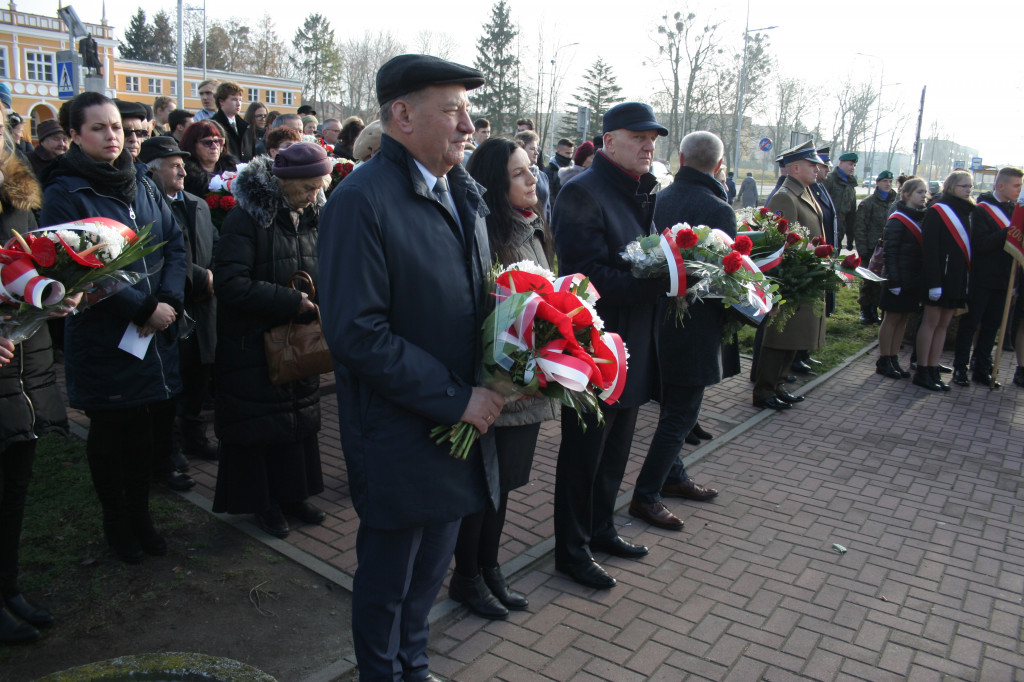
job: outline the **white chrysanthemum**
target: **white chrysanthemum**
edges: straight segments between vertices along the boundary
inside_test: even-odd
[[[553,282],[555,278],[554,273],[542,267],[533,261],[529,260],[525,260],[514,263],[503,270],[503,272],[517,270],[545,277]]]
[[[584,307],[590,314],[593,321],[593,325],[597,330],[602,331],[604,330],[604,323],[591,303],[584,297],[577,294],[577,298],[580,300]]]
[[[80,233],[68,230],[58,230],[55,234],[69,246],[73,248],[77,251],[82,249],[81,243],[82,239]]]
[[[98,238],[100,243],[107,245],[97,251],[97,257],[102,261],[106,263],[116,259],[121,253],[125,244],[125,240],[121,234],[116,230],[109,227],[98,224],[94,226],[94,237]]]

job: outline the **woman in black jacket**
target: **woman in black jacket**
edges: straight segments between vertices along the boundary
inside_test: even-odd
[[[192,155],[185,159],[186,173],[184,190],[203,198],[208,193],[211,178],[226,171],[236,171],[238,161],[227,149],[227,140],[225,130],[215,121],[207,119],[193,123],[187,128],[180,141],[180,149]]]
[[[900,195],[884,228],[883,235],[885,273],[886,279],[880,299],[880,307],[885,313],[879,331],[879,359],[876,364],[876,372],[892,378],[905,378],[911,375],[899,366],[898,355],[909,314],[920,310],[924,292],[921,283],[922,257],[922,239],[921,226],[925,213],[924,209],[927,198],[927,185],[923,179],[914,177],[905,181],[901,188]]]
[[[38,437],[49,432],[67,433],[67,422],[63,400],[56,382],[51,341],[47,326],[43,325],[33,336],[18,344],[0,337],[0,595],[4,599],[0,611],[0,644],[32,641],[40,637],[37,628],[51,626],[54,620],[50,612],[27,601],[21,594],[18,582],[18,552],[28,487]],[[12,238],[12,229],[22,234],[37,227],[35,213],[41,207],[41,190],[31,171],[15,157],[7,144],[0,156],[0,245]],[[4,125],[0,122],[0,142]]]
[[[970,246],[969,237],[969,217],[976,204],[970,195],[973,187],[973,177],[968,171],[956,170],[947,177],[937,200],[927,210],[922,224],[923,286],[926,296],[923,316],[917,339],[918,368],[913,383],[934,391],[949,391],[949,385],[940,380],[938,366],[948,327],[955,309],[965,307],[968,284]]]
[[[214,254],[214,286],[218,301],[217,340],[215,371],[217,389],[215,423],[220,445],[218,477],[213,508],[215,512],[254,513],[258,524],[269,534],[284,538],[290,531],[285,512],[306,523],[321,523],[326,515],[306,499],[324,490],[317,438],[320,425],[319,376],[280,385],[270,384],[263,334],[275,326],[315,319],[314,298],[289,286],[293,274],[302,270],[318,283],[317,240],[320,212],[324,202],[323,183],[333,165],[320,145],[300,142],[279,152],[274,160],[262,155],[249,163],[232,184],[237,204],[225,218]]]

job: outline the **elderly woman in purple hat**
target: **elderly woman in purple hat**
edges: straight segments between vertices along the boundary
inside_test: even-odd
[[[307,500],[324,489],[317,438],[321,420],[318,376],[276,386],[270,383],[263,339],[264,332],[290,321],[305,322],[315,319],[315,294],[290,287],[291,275],[302,270],[318,283],[317,237],[325,184],[333,165],[320,145],[300,142],[280,151],[275,158],[258,156],[241,171],[231,187],[237,204],[226,217],[215,252],[214,281],[218,302],[216,365],[216,431],[220,444],[220,461],[213,510],[219,512],[255,514],[256,521],[268,534],[284,538],[290,531],[288,517],[309,524],[322,523],[326,514]]]

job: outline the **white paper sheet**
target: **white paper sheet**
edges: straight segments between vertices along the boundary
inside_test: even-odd
[[[135,356],[140,359],[144,358],[148,348],[153,338],[153,335],[143,337],[139,334],[139,330],[138,326],[130,322],[117,347]]]

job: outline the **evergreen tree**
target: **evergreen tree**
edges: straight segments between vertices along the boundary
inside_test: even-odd
[[[151,53],[152,61],[164,64],[173,64],[176,60],[176,27],[167,13],[162,10],[155,15],[151,35]]]
[[[505,0],[500,0],[493,6],[490,22],[484,26],[484,35],[477,41],[478,55],[474,66],[484,74],[485,84],[471,93],[470,100],[490,121],[495,134],[509,135],[515,132],[514,122],[520,114],[522,98],[519,82],[520,62],[515,43],[518,32],[510,17],[510,9]]]
[[[306,18],[302,27],[297,30],[293,42],[294,53],[292,60],[304,82],[303,101],[324,102],[338,93],[342,72],[342,57],[335,40],[334,32],[327,18],[315,12]]]
[[[602,131],[603,116],[606,111],[616,104],[626,100],[620,93],[622,89],[618,84],[610,66],[599,56],[594,63],[584,74],[584,85],[578,89],[575,99],[563,117],[560,135],[573,139],[582,136],[577,127],[579,109],[587,106],[590,110],[589,137]]]
[[[125,32],[124,42],[119,45],[120,58],[144,61],[154,61],[154,54],[152,48],[153,29],[147,24],[145,11],[140,7],[130,20],[129,25]]]

